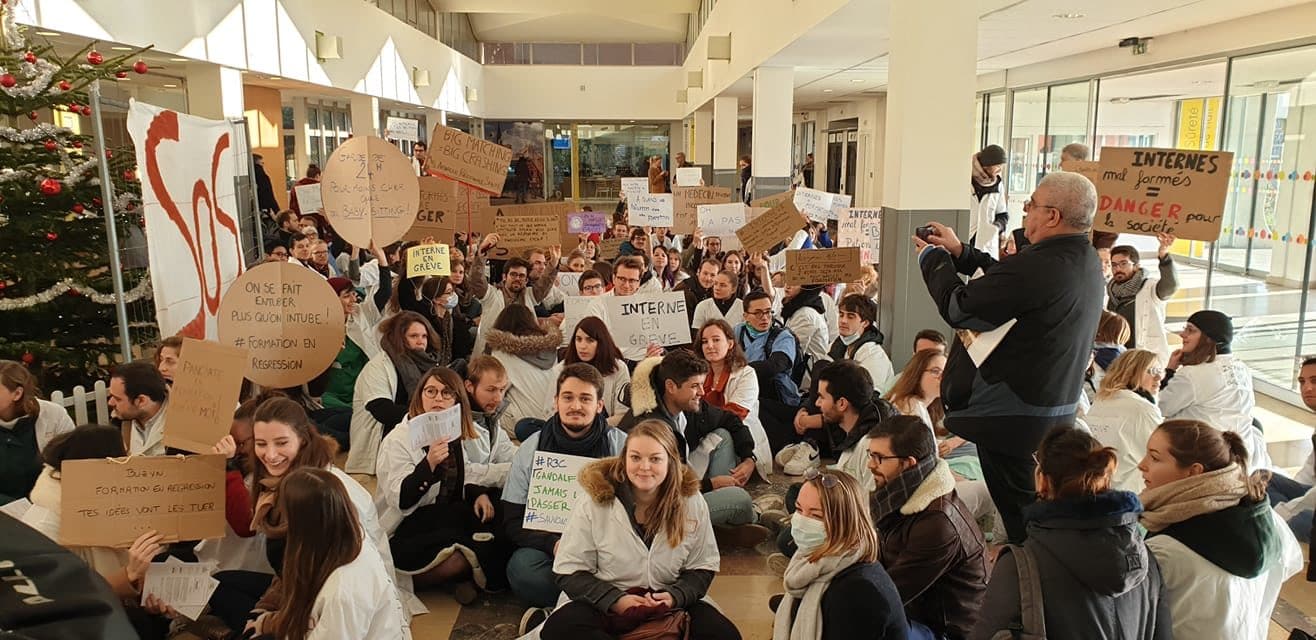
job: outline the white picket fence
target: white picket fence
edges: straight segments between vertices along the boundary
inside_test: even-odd
[[[108,405],[107,384],[103,381],[96,381],[90,394],[82,385],[75,386],[70,396],[61,391],[55,391],[50,394],[50,402],[65,407],[73,418],[75,424],[79,425],[91,423],[89,417],[93,415],[89,410],[94,410],[95,424],[110,425],[110,410]]]

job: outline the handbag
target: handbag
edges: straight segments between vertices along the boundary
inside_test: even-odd
[[[608,614],[605,619],[605,630],[621,640],[689,640],[690,632],[689,613],[684,610],[670,609],[664,604],[658,607],[632,607],[624,615]],[[639,587],[626,590],[627,595],[646,595],[652,591]]]

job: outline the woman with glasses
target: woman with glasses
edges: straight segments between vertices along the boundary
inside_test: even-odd
[[[691,325],[692,329],[697,330],[712,320],[722,320],[734,327],[744,322],[744,309],[740,291],[740,276],[729,269],[724,269],[715,276],[711,297],[702,301],[696,306]]]
[[[498,590],[506,587],[505,567],[511,552],[494,533],[503,483],[516,448],[504,434],[491,433],[474,422],[462,379],[450,369],[437,367],[428,371],[411,399],[407,419],[396,426],[383,441],[378,460],[375,499],[381,526],[389,536],[393,559],[399,571],[412,576],[417,588],[458,581],[454,596],[464,605],[475,601],[478,588]],[[438,438],[428,442],[418,441],[415,430],[436,422],[460,426],[460,436],[455,439]]]
[[[1123,491],[1139,492],[1144,488],[1144,483],[1138,470],[1138,463],[1146,455],[1148,439],[1164,419],[1156,403],[1156,399],[1164,373],[1157,355],[1151,351],[1135,349],[1124,353],[1111,362],[1103,378],[1094,403],[1085,416],[1085,422],[1096,439],[1116,452],[1118,464],[1113,475],[1112,488]]]
[[[868,640],[902,640],[907,637],[907,623],[900,594],[879,561],[879,541],[870,513],[867,494],[853,477],[839,470],[820,470],[813,468],[808,471],[800,488],[790,526],[790,533],[797,549],[786,567],[783,578],[786,593],[770,601],[775,610],[773,640],[863,639]]]
[[[1021,619],[1021,592],[1027,587],[1040,590],[1047,638],[1169,638],[1172,621],[1159,566],[1143,541],[1138,522],[1142,507],[1136,494],[1111,488],[1112,473],[1116,466],[1116,453],[1076,427],[1059,427],[1048,432],[1035,452],[1038,501],[1023,510],[1028,536],[1022,547],[1012,546],[1003,551],[995,565],[978,618],[969,637],[973,640],[991,640],[1000,632],[1029,621]],[[1217,627],[1213,632],[1178,637],[1238,637]],[[1021,580],[1021,561],[1032,567],[1032,579]],[[1042,630],[1025,627],[1030,633]]]

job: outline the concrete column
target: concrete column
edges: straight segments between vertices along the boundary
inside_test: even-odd
[[[914,333],[928,327],[949,334],[949,327],[942,321],[928,292],[917,264],[910,239],[915,228],[935,220],[954,227],[963,237],[968,225],[969,156],[974,149],[973,126],[977,49],[977,15],[964,11],[959,0],[891,0],[890,72],[886,99],[885,154],[883,165],[880,323],[893,363],[899,368],[911,357]]]
[[[753,122],[751,134],[753,189],[753,197],[759,198],[789,190],[793,171],[791,153],[794,68],[784,67],[761,67],[753,71]]]
[[[380,136],[381,128],[379,101],[377,97],[353,94],[350,103],[352,131],[354,135],[367,135]]]
[[[697,165],[710,166],[712,162],[713,132],[712,133],[713,114],[711,110],[702,110],[692,113],[691,139],[689,145],[688,160]]]
[[[738,189],[740,185],[737,168],[738,134],[739,106],[737,97],[716,97],[713,102],[713,146],[712,151],[713,185]]]
[[[188,110],[190,114],[215,120],[244,117],[244,91],[241,72],[236,69],[212,65],[187,65]]]

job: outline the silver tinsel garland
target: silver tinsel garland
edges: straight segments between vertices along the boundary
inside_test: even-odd
[[[78,283],[70,279],[65,279],[41,293],[21,298],[4,299],[0,297],[0,311],[5,311],[30,308],[39,304],[49,303],[60,295],[64,295],[69,291],[74,290],[93,302],[106,305],[116,303],[116,297],[113,293],[103,294],[96,291],[87,285]],[[124,299],[125,303],[133,302],[142,298],[151,292],[149,277],[145,277],[132,289],[125,292]]]

